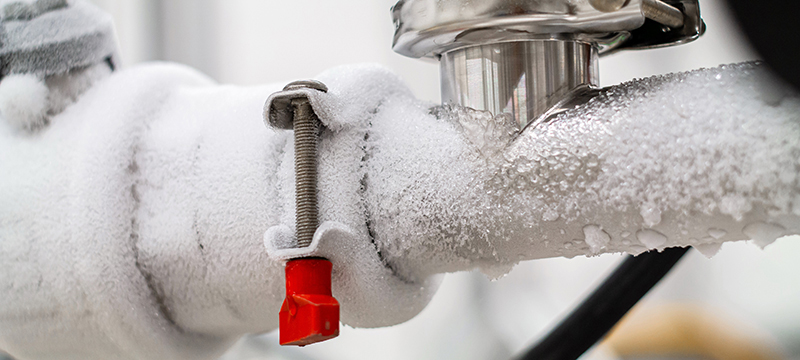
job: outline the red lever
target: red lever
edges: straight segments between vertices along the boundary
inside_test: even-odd
[[[286,285],[286,296],[279,314],[280,334],[280,344],[303,346],[337,337],[339,333],[339,302],[332,296],[331,287],[331,274],[332,266],[331,262],[323,258],[301,258],[288,261],[285,267]]]

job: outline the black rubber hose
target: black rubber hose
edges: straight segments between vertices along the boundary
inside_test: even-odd
[[[635,256],[630,256],[619,265],[611,275],[562,322],[538,343],[518,358],[524,360],[575,360],[597,342],[651,289],[667,274],[690,248],[669,248],[660,253],[653,251]]]
[[[797,65],[800,46],[800,24],[797,20],[797,15],[800,11],[800,2],[789,0],[762,0],[758,1],[746,0],[727,0],[729,8],[737,21],[742,32],[759,55],[774,72],[794,87],[795,90],[800,90],[800,70]],[[703,1],[699,1],[702,6]]]

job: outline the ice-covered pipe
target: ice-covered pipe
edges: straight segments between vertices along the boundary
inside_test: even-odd
[[[406,321],[424,307],[437,285],[431,274],[476,268],[498,276],[519,260],[692,245],[708,251],[723,241],[752,238],[763,245],[783,234],[798,233],[800,130],[797,99],[764,82],[764,71],[755,65],[740,65],[631,82],[611,89],[585,106],[518,134],[487,116],[462,110],[435,110],[413,98],[397,77],[375,66],[338,67],[319,76],[330,92],[310,99],[326,129],[320,139],[320,229],[315,236],[315,250],[333,261],[333,292],[342,304],[342,322],[356,326],[382,326]],[[242,334],[274,330],[283,293],[281,242],[290,242],[294,220],[292,148],[290,132],[269,130],[262,122],[263,101],[284,84],[249,88],[218,86],[196,72],[172,65],[152,65],[121,71],[98,83],[45,127],[33,132],[21,131],[0,120],[0,260],[5,271],[0,272],[0,348],[21,359],[60,358],[213,358]]]
[[[492,275],[501,275],[518,261],[542,257],[588,255],[610,252],[639,253],[649,249],[691,245],[711,256],[723,241],[753,239],[762,248],[781,236],[800,231],[800,113],[797,98],[770,77],[766,70],[756,64],[742,64],[638,80],[609,88],[588,103],[549,122],[530,127],[513,139],[513,129],[485,113],[459,109],[439,111],[440,121],[435,121],[429,109],[400,101],[387,102],[370,129],[367,193],[368,211],[374,234],[387,263],[398,273],[410,279],[420,279],[435,273],[457,271],[479,266]]]

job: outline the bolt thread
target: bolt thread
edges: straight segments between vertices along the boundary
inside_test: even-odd
[[[677,29],[683,27],[684,23],[683,14],[680,10],[659,0],[643,0],[642,7],[645,17],[672,28]]]
[[[306,247],[310,245],[318,224],[317,191],[317,141],[319,121],[306,98],[291,100],[294,108],[294,118],[293,122],[294,132],[296,197],[296,229],[297,247]]]

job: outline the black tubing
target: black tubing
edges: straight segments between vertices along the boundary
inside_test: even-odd
[[[619,265],[611,275],[562,322],[537,344],[517,358],[523,360],[572,360],[576,359],[603,337],[637,302],[667,274],[690,248],[669,248],[660,253],[653,251],[636,256],[630,256]]]
[[[793,86],[795,90],[800,90],[800,70],[797,66],[800,44],[800,24],[797,20],[797,15],[800,11],[800,2],[788,0],[762,0],[758,1],[746,0],[727,0],[728,6],[737,21],[742,32],[760,56],[775,73]]]

